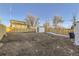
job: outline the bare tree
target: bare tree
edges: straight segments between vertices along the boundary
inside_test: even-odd
[[[54,27],[56,28],[58,24],[63,22],[62,17],[58,16],[54,16],[53,23]]]
[[[36,16],[28,15],[26,19],[25,17],[26,23],[28,28],[37,26],[38,18]]]

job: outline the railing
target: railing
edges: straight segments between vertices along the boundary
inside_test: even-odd
[[[6,36],[6,26],[5,26],[2,24],[0,24],[0,41],[2,39],[5,34]]]

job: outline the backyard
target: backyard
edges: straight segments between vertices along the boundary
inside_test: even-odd
[[[14,33],[7,33],[7,36],[3,37],[3,38],[0,42],[0,55],[2,56],[6,56],[4,55],[9,56],[62,56],[60,55],[65,56],[77,55],[75,56],[79,55],[79,47],[74,45],[70,40],[68,37],[61,36],[57,36],[52,34],[42,33],[24,33],[16,32]]]

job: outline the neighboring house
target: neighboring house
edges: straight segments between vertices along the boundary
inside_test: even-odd
[[[11,20],[10,23],[10,28],[12,28],[12,31],[10,32],[27,32],[27,26],[25,22],[23,21]]]
[[[32,27],[28,28],[28,24],[27,26],[26,22],[22,21],[12,20],[10,22],[10,28],[12,29],[11,32],[36,32],[36,27]]]

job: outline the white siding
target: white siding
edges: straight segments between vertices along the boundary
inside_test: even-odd
[[[74,29],[75,37],[75,44],[78,45],[79,45],[79,22],[76,22],[76,25]]]

